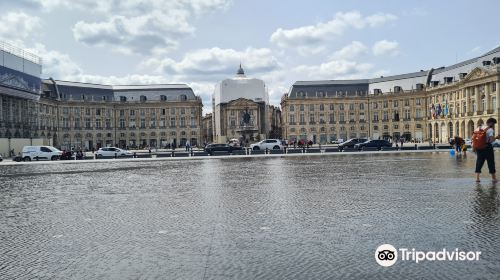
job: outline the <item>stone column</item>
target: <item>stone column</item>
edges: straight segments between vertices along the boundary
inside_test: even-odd
[[[496,98],[496,104],[493,105],[497,107],[496,108],[497,114],[500,110],[500,82],[496,82],[496,90],[495,94]]]
[[[472,112],[471,103],[470,97],[471,98],[470,88],[465,88],[464,91],[465,89],[466,97],[466,106],[467,111],[463,113],[467,114],[468,112]]]
[[[485,106],[484,111],[486,111],[486,114],[490,107],[490,91],[491,85],[490,83],[486,83],[485,86]]]
[[[474,86],[473,88],[475,96],[476,110],[476,112],[482,112],[481,104],[482,104],[479,91],[479,86]]]

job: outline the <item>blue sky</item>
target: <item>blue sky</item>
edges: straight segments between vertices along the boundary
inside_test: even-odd
[[[57,79],[99,83],[126,84],[183,82],[189,84],[204,99],[206,113],[210,111],[210,98],[215,82],[234,75],[240,60],[248,76],[264,79],[268,86],[272,103],[278,104],[281,96],[297,80],[367,78],[415,71],[447,65],[479,55],[499,45],[500,39],[496,18],[500,9],[500,1],[285,1],[195,0],[100,0],[22,0],[16,1],[0,0],[0,39],[35,52],[44,59],[44,76]]]

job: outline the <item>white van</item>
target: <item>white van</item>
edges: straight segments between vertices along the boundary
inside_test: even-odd
[[[24,146],[22,150],[22,158],[24,161],[39,160],[55,160],[59,159],[62,154],[62,151],[58,150],[58,149],[51,146]]]

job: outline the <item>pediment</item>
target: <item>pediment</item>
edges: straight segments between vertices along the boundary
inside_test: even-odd
[[[238,98],[238,99],[228,102],[228,105],[233,106],[247,106],[256,104],[256,102],[246,98]]]
[[[476,67],[478,68],[474,68],[471,72],[467,74],[463,80],[464,81],[469,81],[486,77],[492,74],[492,73],[485,69],[480,67]]]

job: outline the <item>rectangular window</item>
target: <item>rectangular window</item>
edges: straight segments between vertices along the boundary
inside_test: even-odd
[[[331,113],[330,115],[329,113],[329,121],[330,123],[334,123],[335,121],[335,114]]]

